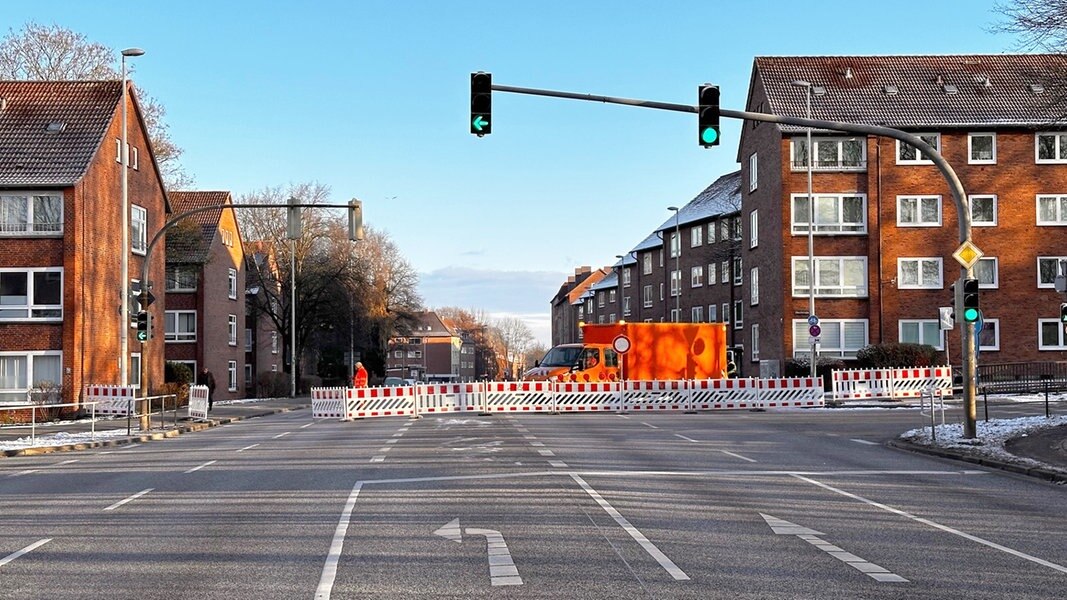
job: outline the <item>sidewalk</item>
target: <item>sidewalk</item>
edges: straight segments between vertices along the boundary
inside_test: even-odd
[[[89,419],[56,423],[36,424],[35,443],[31,443],[31,425],[7,426],[0,427],[0,456],[33,455],[143,442],[175,437],[179,435],[249,418],[309,408],[312,404],[309,397],[259,400],[216,402],[206,421],[192,421],[187,418],[187,408],[178,409],[176,425],[174,411],[152,415],[152,427],[150,431],[140,432],[138,419],[132,419],[128,430],[126,417],[99,419],[94,423]]]

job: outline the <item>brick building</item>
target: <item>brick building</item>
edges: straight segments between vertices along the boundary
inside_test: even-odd
[[[47,382],[61,387],[64,402],[75,401],[86,383],[120,384],[120,331],[131,323],[120,323],[121,252],[128,252],[131,290],[138,291],[147,243],[161,227],[169,210],[167,195],[151,147],[140,104],[131,83],[127,97],[129,162],[128,182],[130,249],[121,249],[122,208],[122,85],[120,81],[0,81],[0,336],[0,403],[25,403],[27,390]],[[149,382],[163,382],[163,339],[158,337],[147,342]],[[141,344],[129,330],[129,382],[139,386]],[[162,247],[150,257],[149,277],[154,281],[164,280],[164,253]],[[147,308],[158,323],[163,319],[162,302]]]
[[[395,336],[388,341],[386,375],[424,382],[449,382],[474,381],[476,371],[475,348],[471,339],[433,312],[422,312],[417,317],[417,323],[409,336]]]
[[[553,345],[576,341],[581,333],[577,323],[586,321],[585,296],[591,286],[599,282],[608,274],[609,270],[605,268],[593,270],[588,266],[583,266],[576,269],[574,275],[570,276],[561,286],[551,303],[552,341]]]
[[[270,244],[263,242],[245,242],[245,322],[244,345],[245,352],[244,375],[246,395],[250,397],[262,397],[289,392],[290,380],[284,375],[284,360],[287,341],[268,312],[269,305],[282,295],[282,287],[275,255]]]
[[[245,261],[243,248],[234,208],[201,211],[186,218],[188,225],[179,224],[167,232],[166,307],[164,327],[156,326],[157,334],[165,334],[167,360],[186,363],[196,375],[204,365],[216,379],[215,400],[243,398],[247,384],[245,363],[248,340],[245,325]],[[169,194],[176,213],[202,208],[232,204],[230,193],[222,191],[176,191]]]

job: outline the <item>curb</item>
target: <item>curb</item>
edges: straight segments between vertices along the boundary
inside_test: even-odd
[[[0,451],[0,456],[12,457],[17,456],[31,456],[91,449],[96,448],[120,446],[136,443],[141,443],[173,438],[186,433],[201,431],[211,428],[248,419],[289,412],[309,408],[310,404],[301,406],[273,409],[257,413],[234,417],[227,417],[203,422],[191,423],[172,429],[153,433],[133,434],[129,437],[54,446],[44,446]]]
[[[890,440],[887,445],[894,448],[910,452],[928,455],[975,464],[1004,471],[1033,477],[1058,484],[1067,484],[1067,473],[1050,467],[1036,467],[1011,463],[986,457],[967,454],[957,451],[914,444],[899,440]]]

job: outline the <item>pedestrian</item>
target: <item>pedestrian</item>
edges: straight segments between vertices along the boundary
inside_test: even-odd
[[[353,387],[358,388],[363,388],[367,387],[368,381],[368,374],[361,362],[357,362],[355,365],[355,373],[353,377]]]
[[[212,373],[208,369],[206,365],[204,365],[197,379],[197,384],[206,386],[208,389],[208,410],[210,411],[213,406],[213,396],[216,385],[216,383]]]

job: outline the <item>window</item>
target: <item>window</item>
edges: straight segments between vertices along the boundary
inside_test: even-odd
[[[929,345],[939,350],[943,350],[942,338],[939,320],[900,320],[898,325],[899,329],[899,343],[922,344]]]
[[[598,308],[602,308],[605,307],[605,298],[604,293],[605,292],[601,291],[597,293],[597,304]]]
[[[813,170],[862,170],[866,168],[865,146],[865,138],[812,138],[812,144],[815,149],[814,160],[812,164]],[[806,136],[793,138],[791,143],[792,163],[792,171],[807,170],[808,163],[807,140]]]
[[[645,285],[643,288],[643,307],[648,308],[653,305],[653,290],[652,285]]]
[[[237,361],[228,361],[228,366],[227,370],[228,374],[228,391],[232,392],[237,390]]]
[[[253,350],[253,340],[252,329],[248,328],[245,328],[245,351],[249,352]]]
[[[670,253],[670,258],[675,258],[680,256],[680,243],[679,236],[677,232],[672,232],[669,237]]]
[[[758,210],[753,210],[750,214],[750,248],[756,248],[758,244]]]
[[[942,272],[942,258],[938,257],[928,258],[898,258],[897,289],[940,289],[944,288]]]
[[[997,195],[973,195],[969,197],[971,213],[972,226],[997,226]]]
[[[815,292],[817,297],[867,297],[867,257],[815,257]],[[807,297],[810,284],[808,257],[793,257],[792,258],[792,296]]]
[[[979,335],[979,346],[980,350],[991,351],[999,351],[999,319],[989,319],[983,318],[983,328]]]
[[[714,244],[716,241],[716,224],[714,221],[709,223],[708,222],[707,231],[708,244]]]
[[[732,229],[732,233],[731,238],[736,241],[741,241],[743,238],[742,225],[742,221],[740,216],[730,219],[730,225]]]
[[[62,351],[44,351],[42,352],[0,352],[0,404],[25,404],[27,400],[27,392],[34,387],[45,382],[62,385]]]
[[[122,142],[120,138],[115,139],[116,152],[116,156],[115,161],[121,164],[122,162]]]
[[[131,147],[130,164],[129,166],[135,170],[139,170],[139,152],[137,147]]]
[[[220,228],[219,231],[222,244],[227,247],[233,247],[234,243],[234,234],[231,230],[224,228]]]
[[[692,228],[691,229],[691,247],[700,247],[703,243],[703,226],[697,226]]]
[[[730,323],[730,308],[728,303],[722,303],[721,308],[721,314],[723,323]]]
[[[672,270],[670,273],[670,288],[672,297],[680,295],[681,277],[681,272],[678,270]]]
[[[698,266],[691,267],[691,288],[701,287],[703,284],[703,271],[704,269],[702,265]]]
[[[757,189],[758,181],[758,162],[757,153],[753,153],[749,159],[749,191],[752,192]]]
[[[1036,163],[1060,163],[1067,162],[1067,133],[1039,133],[1035,135],[1036,159]]]
[[[897,164],[932,164],[931,160],[923,154],[921,150],[904,142],[897,140]],[[940,134],[934,133],[914,134],[939,152],[941,151],[940,144]]]
[[[1065,339],[1064,325],[1057,319],[1041,319],[1038,321],[1039,333],[1039,350],[1053,350],[1060,351],[1067,350],[1067,339]]]
[[[996,133],[972,133],[968,135],[968,155],[970,164],[996,164]]]
[[[228,271],[228,298],[233,299],[237,299],[237,273],[236,269],[230,268]]]
[[[609,295],[608,302],[612,304],[616,303],[616,290],[612,289],[613,290],[609,290]]]
[[[394,358],[403,358],[404,354],[403,350],[395,350],[394,353]]]
[[[631,267],[626,267],[622,270],[623,280],[623,287],[630,287],[631,283]]]
[[[196,311],[165,311],[165,341],[172,342],[195,342],[197,338],[196,317]]]
[[[245,383],[246,387],[251,386],[253,381],[253,365],[247,363],[244,368],[245,378]]]
[[[733,284],[736,286],[742,285],[743,281],[742,264],[742,258],[733,258],[733,277],[734,275]]]
[[[228,317],[228,323],[229,345],[233,346],[237,346],[237,316],[231,313]]]
[[[277,331],[271,331],[271,354],[278,354],[279,348],[279,335]]]
[[[623,299],[623,310],[622,312],[624,317],[627,317],[631,315],[631,297],[626,295]]]
[[[994,257],[987,257],[980,258],[975,264],[973,268],[973,272],[976,279],[978,279],[980,288],[984,288],[991,289],[999,287],[998,274],[998,259]]]
[[[866,196],[862,194],[815,195],[815,217],[814,234],[863,234],[867,233],[866,214]],[[792,195],[792,233],[796,235],[807,234],[810,211],[807,195]]]
[[[753,267],[750,272],[750,305],[758,305],[759,301],[759,272],[758,267]]]
[[[722,261],[720,265],[720,270],[721,276],[720,283],[724,284],[729,283],[729,261]]]
[[[1061,273],[1067,276],[1067,265],[1060,267],[1060,262],[1067,262],[1067,256],[1062,256],[1058,257],[1037,257],[1038,275],[1038,288],[1055,288],[1055,277]]]
[[[692,307],[691,312],[691,322],[696,323],[703,322],[703,307],[699,305]]]
[[[643,255],[643,274],[648,275],[652,273],[652,256],[651,252],[650,252]]]
[[[717,308],[718,308],[716,304],[710,304],[708,307],[708,322],[716,322],[718,319],[718,313]]]
[[[613,312],[608,315],[608,321],[609,323],[613,323],[617,322],[617,317],[616,313]]]
[[[1039,195],[1037,198],[1037,225],[1054,225],[1058,226],[1067,225],[1067,195]]]
[[[132,353],[130,361],[128,379],[129,385],[133,386],[136,389],[140,389],[141,363],[141,353]]]
[[[670,322],[676,323],[680,321],[680,310],[672,308],[670,311]]]
[[[855,358],[858,351],[868,345],[868,320],[864,319],[857,320],[821,319],[819,324],[821,328],[819,357]],[[809,326],[806,320],[793,320],[793,357],[806,357],[810,355],[809,335],[808,330]]]
[[[63,233],[63,198],[61,193],[0,193],[0,234],[5,236],[27,234],[36,234],[38,235]]]
[[[131,205],[130,241],[133,252],[139,254],[145,254],[147,247],[147,211],[142,207],[135,205]]]
[[[941,202],[941,196],[897,196],[897,225],[904,227],[938,227],[942,225]]]
[[[735,330],[742,329],[743,323],[742,311],[743,303],[740,299],[734,302],[733,323]]]
[[[728,219],[719,219],[720,226],[719,237],[720,240],[725,241],[729,240],[731,236],[731,227]]]
[[[716,283],[716,263],[709,263],[708,266],[708,278],[707,278],[709,286]]]
[[[658,252],[658,266],[662,268],[664,265],[664,251],[662,247],[661,247]]]
[[[759,361],[760,348],[759,343],[759,325],[754,323],[751,327],[751,359],[753,363]]]
[[[59,267],[47,268],[17,269],[0,269],[0,321],[17,320],[61,321],[63,317],[63,269]]]
[[[190,266],[168,266],[166,269],[166,292],[192,292],[197,290],[198,274],[196,269]]]

